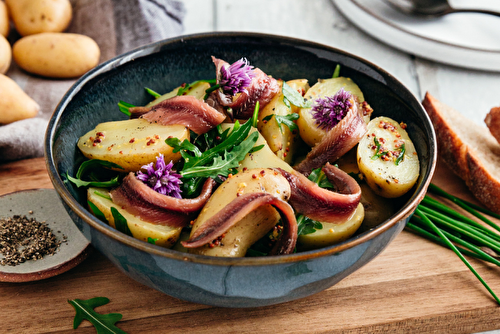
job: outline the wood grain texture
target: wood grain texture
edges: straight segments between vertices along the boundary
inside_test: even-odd
[[[301,300],[267,307],[247,309],[224,309],[180,301],[137,283],[118,271],[103,255],[95,252],[79,266],[59,276],[37,282],[0,284],[0,307],[5,320],[0,326],[0,333],[95,333],[95,329],[85,320],[75,332],[71,327],[74,312],[67,299],[86,299],[98,296],[105,296],[111,299],[110,303],[97,309],[100,313],[118,312],[124,315],[118,326],[129,333],[211,333],[216,332],[241,333],[468,333],[500,328],[500,309],[485,289],[453,253],[411,233],[403,231],[388,247],[385,251],[366,266],[325,291]],[[41,158],[0,165],[1,192],[5,193],[20,189],[21,179],[23,188],[51,187]],[[433,183],[466,199],[474,201],[464,184],[440,163]],[[495,291],[500,292],[499,268],[471,259],[472,264]]]

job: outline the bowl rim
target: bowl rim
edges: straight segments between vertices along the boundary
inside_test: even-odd
[[[210,32],[178,36],[145,45],[115,57],[97,66],[78,79],[65,94],[57,106],[48,124],[44,142],[45,161],[49,176],[54,187],[63,202],[88,225],[109,237],[121,243],[147,253],[166,258],[203,264],[225,266],[262,266],[298,262],[335,254],[354,247],[376,237],[394,226],[402,220],[412,215],[414,210],[423,198],[434,174],[437,160],[436,137],[431,121],[420,102],[406,86],[385,70],[365,59],[342,50],[323,44],[295,38],[277,35],[248,32]],[[136,59],[157,53],[165,46],[178,43],[194,42],[209,38],[237,38],[253,40],[257,39],[294,46],[307,47],[341,55],[359,61],[398,84],[417,104],[423,117],[422,121],[430,134],[429,143],[429,167],[423,180],[410,200],[393,216],[376,227],[338,244],[324,248],[286,255],[259,257],[247,257],[239,258],[217,257],[185,253],[150,244],[122,233],[96,218],[74,198],[65,186],[62,179],[57,170],[54,159],[53,145],[56,132],[56,128],[65,109],[85,84],[96,77],[113,69]]]

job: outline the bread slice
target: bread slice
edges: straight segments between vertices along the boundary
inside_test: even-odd
[[[491,133],[496,139],[500,144],[500,107],[495,107],[491,109],[489,115],[488,113],[485,119],[485,122],[489,129]]]
[[[500,214],[500,145],[490,133],[487,128],[476,124],[452,108],[442,103],[427,93],[422,103],[430,117],[436,132],[438,151],[438,155],[458,176],[464,180],[475,197],[491,210]]]

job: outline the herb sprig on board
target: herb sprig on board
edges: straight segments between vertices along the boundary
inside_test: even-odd
[[[452,249],[492,295],[499,305],[500,300],[478,273],[463,256],[463,254],[492,263],[496,265],[500,266],[500,262],[497,254],[500,254],[500,234],[495,231],[480,224],[474,220],[467,217],[439,201],[433,198],[426,196],[418,207],[407,225],[408,229],[445,247]],[[488,214],[496,218],[500,218],[500,216],[479,206],[464,201],[446,192],[435,185],[431,184],[428,189],[429,192],[446,198],[456,203],[464,209],[495,229],[500,231],[500,227],[480,213],[478,211]]]

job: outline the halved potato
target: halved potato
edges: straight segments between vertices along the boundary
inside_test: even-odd
[[[354,234],[363,222],[364,214],[364,206],[360,203],[350,219],[345,222],[340,224],[322,223],[322,229],[319,229],[310,234],[302,235],[298,237],[298,247],[302,250],[307,250],[320,248],[330,246],[348,239],[348,238]]]
[[[365,100],[363,94],[359,88],[350,78],[338,77],[339,78],[324,79],[320,80],[307,91],[305,95],[306,99],[315,101],[319,98],[322,98],[326,96],[333,96],[342,88],[357,97],[359,104]],[[310,146],[312,147],[322,140],[327,131],[319,128],[318,127],[312,115],[312,108],[302,108],[299,113],[300,117],[297,122],[299,129],[301,138]]]
[[[205,92],[210,86],[208,83],[204,82],[199,82],[189,87],[184,95],[189,95],[194,96],[198,99],[203,99],[204,95],[205,97]],[[159,103],[167,99],[177,96],[178,90],[183,87],[181,85],[170,92],[167,93],[157,98],[146,105],[146,107],[150,107]]]
[[[221,184],[211,197],[202,210],[200,214],[193,224],[191,235],[210,218],[239,196],[245,194],[259,192],[265,192],[283,200],[287,200],[290,196],[291,191],[289,183],[281,174],[270,169],[258,168],[239,173],[229,178]],[[227,231],[221,241],[222,244],[211,248],[206,245],[196,248],[189,249],[190,253],[200,254],[213,256],[236,257],[240,257],[245,256],[248,248],[258,240],[267,234],[276,224],[280,217],[276,210],[270,205],[264,205],[251,212]]]
[[[357,156],[358,167],[365,177],[366,181],[373,191],[382,197],[392,198],[401,196],[413,187],[419,175],[419,161],[417,153],[414,146],[407,133],[397,122],[387,117],[378,117],[368,123],[368,133],[363,137],[358,145]]]
[[[189,138],[189,130],[183,125],[168,125],[168,126],[151,123],[144,119],[131,119],[131,120],[108,122],[98,124],[96,128],[90,131],[80,138],[78,142],[78,147],[87,158],[105,160],[115,163],[123,167],[125,171],[137,171],[143,166],[155,161],[157,156],[161,153],[167,163],[171,161],[177,162],[181,157],[180,153],[173,153],[173,148],[166,144],[164,140],[171,136],[177,138],[182,141]]]
[[[167,226],[155,224],[144,221],[128,212],[112,202],[111,200],[101,196],[109,197],[109,192],[105,189],[91,187],[87,189],[87,199],[91,202],[103,213],[111,227],[115,228],[115,221],[110,208],[115,208],[127,221],[128,227],[134,238],[147,242],[148,242],[148,238],[156,239],[155,242],[156,245],[169,248],[173,246],[179,237],[182,228],[175,228]]]
[[[275,96],[259,113],[258,130],[266,140],[271,150],[281,159],[289,164],[292,163],[295,151],[299,140],[297,131],[291,131],[288,126],[281,124],[281,129],[276,120],[276,116],[286,116],[294,113],[298,113],[299,109],[293,105],[289,108],[284,102],[284,97],[283,92]],[[306,91],[309,86],[306,79],[298,79],[296,80],[288,81],[287,84],[294,89]],[[268,118],[271,117],[271,119],[264,121],[264,118]],[[281,86],[283,81],[279,80]]]

